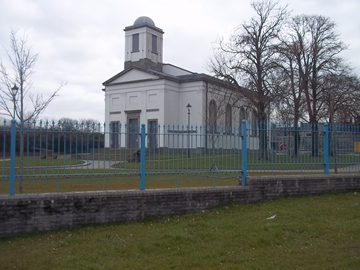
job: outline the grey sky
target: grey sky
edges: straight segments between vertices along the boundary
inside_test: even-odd
[[[8,49],[10,29],[18,29],[20,34],[26,30],[34,52],[39,52],[39,58],[35,68],[36,73],[32,77],[34,91],[45,94],[53,91],[61,81],[69,82],[41,117],[57,120],[64,116],[75,119],[90,118],[104,122],[104,96],[101,83],[123,70],[124,52],[124,28],[132,24],[139,16],[147,16],[153,19],[157,27],[164,29],[164,62],[176,65],[194,72],[207,73],[206,64],[211,56],[214,42],[218,37],[230,34],[235,27],[254,16],[249,0],[204,0],[162,1],[158,0],[148,1],[101,0],[96,1],[80,0],[0,0],[0,44]],[[280,5],[288,5],[293,15],[302,14],[314,14],[328,16],[337,24],[337,29],[341,35],[341,40],[350,47],[342,56],[351,63],[360,77],[360,0],[287,0],[279,0]],[[1,47],[1,55],[4,61],[4,51]]]

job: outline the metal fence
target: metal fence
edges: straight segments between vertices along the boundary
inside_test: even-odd
[[[243,121],[239,127],[227,127],[156,125],[129,126],[113,123],[108,125],[75,123],[50,123],[46,122],[18,123],[13,119],[10,124],[5,122],[0,133],[2,160],[0,176],[0,192],[15,195],[15,187],[19,186],[19,193],[25,187],[25,192],[91,190],[148,188],[192,186],[206,183],[212,185],[237,184],[239,180],[245,187],[247,174],[322,173],[353,172],[358,170],[360,159],[360,131],[358,125],[298,124],[291,123],[249,122]],[[41,189],[49,185],[51,189]]]

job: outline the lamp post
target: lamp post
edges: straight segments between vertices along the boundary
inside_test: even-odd
[[[17,118],[15,117],[16,107],[16,94],[19,89],[16,85],[15,83],[14,86],[11,88],[13,96],[13,119]]]
[[[188,105],[186,107],[188,111],[188,131],[187,146],[188,157],[190,157],[190,149],[189,151],[190,144],[189,146],[190,140],[190,111],[192,106],[191,106],[189,102]]]

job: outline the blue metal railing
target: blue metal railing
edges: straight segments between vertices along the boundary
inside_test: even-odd
[[[16,133],[16,121],[13,119],[11,122],[11,143],[10,166],[10,174],[9,179],[10,183],[9,188],[9,195],[12,196],[15,194],[15,155]]]
[[[324,124],[262,123],[243,120],[239,127],[224,127],[165,125],[141,125],[140,129],[136,126],[122,125],[118,123],[104,124],[60,123],[22,123],[17,127],[16,121],[12,119],[10,127],[4,124],[2,131],[2,142],[3,160],[0,178],[1,186],[7,186],[8,180],[9,195],[15,195],[15,184],[18,179],[24,180],[27,185],[43,185],[47,183],[56,184],[56,192],[60,192],[60,186],[66,183],[83,184],[101,183],[104,191],[108,183],[126,183],[137,182],[140,190],[145,190],[146,184],[155,181],[176,182],[177,187],[189,180],[211,180],[215,187],[217,180],[236,179],[241,178],[241,184],[245,186],[248,172],[271,173],[308,172],[321,171],[325,174],[332,172],[357,172],[360,161],[360,131],[357,125]],[[22,162],[20,164],[20,139],[19,134],[23,135],[24,144]]]

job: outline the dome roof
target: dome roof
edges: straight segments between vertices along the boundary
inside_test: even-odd
[[[138,18],[137,18],[134,23],[133,26],[148,25],[154,27],[155,27],[155,25],[154,21],[150,18],[146,16],[142,16]]]
[[[164,33],[163,30],[155,26],[155,25],[154,21],[150,18],[146,16],[142,16],[138,18],[137,18],[134,23],[133,25],[125,27],[124,31],[127,31],[135,29],[144,27],[148,27],[162,34]]]

